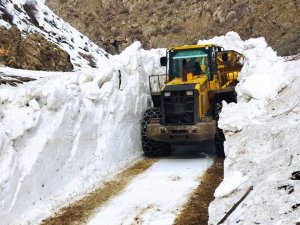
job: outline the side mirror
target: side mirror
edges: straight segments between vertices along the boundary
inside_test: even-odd
[[[222,53],[222,58],[223,62],[227,62],[228,60],[228,54],[226,53]]]
[[[160,60],[160,65],[163,66],[167,66],[167,57],[161,57]]]

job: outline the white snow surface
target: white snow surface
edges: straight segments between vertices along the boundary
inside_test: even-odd
[[[110,55],[106,53],[103,49],[99,47],[87,37],[79,32],[69,24],[53,13],[45,4],[45,0],[1,0],[0,5],[0,15],[5,14],[12,18],[12,23],[17,26],[23,35],[34,33],[39,33],[45,36],[46,39],[56,44],[69,53],[71,61],[75,70],[94,67],[99,68],[105,67],[109,62],[108,58]],[[0,19],[0,26],[4,26],[10,28],[10,24],[2,19]]]
[[[148,75],[162,73],[159,63],[159,57],[166,52],[160,49],[148,51],[143,50],[140,43],[136,42],[121,54],[114,56],[102,69],[92,69],[66,73],[40,72],[0,68],[1,73],[35,77],[37,80],[22,84],[18,87],[0,85],[0,212],[1,224],[35,224],[43,218],[50,215],[53,211],[72,200],[77,199],[129,165],[141,156],[140,127],[140,120],[142,112],[151,105],[148,84]]]
[[[98,211],[88,223],[88,225],[114,225],[119,224],[128,225],[133,224],[156,225],[169,225],[173,224],[182,207],[187,201],[193,190],[198,187],[200,178],[206,170],[213,162],[212,158],[206,156],[197,158],[184,159],[172,158],[164,159],[157,162],[146,171],[135,178],[124,190],[120,195],[116,196],[110,200],[102,207]]]
[[[228,104],[224,103],[219,125],[222,129],[234,131],[238,131],[250,124],[254,124],[258,122],[255,118],[264,112],[265,106],[270,100],[275,98],[280,90],[287,86],[289,82],[284,73],[284,59],[276,54],[267,44],[264,38],[258,38],[242,41],[238,34],[234,32],[228,32],[226,35],[213,38],[209,40],[200,41],[197,43],[212,43],[217,44],[223,47],[227,50],[234,50],[243,54],[244,58],[244,65],[238,78],[239,82],[236,88],[237,96],[239,104]],[[235,116],[231,116],[234,112]]]
[[[236,33],[230,32],[223,36],[214,38],[210,41],[229,49],[237,50],[245,56],[244,65],[238,79],[240,81],[236,88],[239,102],[227,104],[223,101],[223,108],[220,117],[219,125],[225,132],[226,140],[224,145],[226,157],[224,164],[224,179],[215,192],[215,199],[209,206],[209,224],[217,224],[253,185],[253,190],[222,224],[295,224],[300,221],[300,181],[292,178],[292,173],[300,170],[300,156],[299,152],[300,138],[300,61],[285,61],[280,57],[268,46],[263,38],[251,39],[242,41]]]

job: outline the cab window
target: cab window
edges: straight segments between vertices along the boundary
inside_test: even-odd
[[[208,60],[208,54],[203,51],[199,49],[195,49],[197,50],[189,50],[179,51],[174,54],[172,57],[171,55],[169,68],[170,72],[170,78],[172,79],[176,77],[183,77],[183,67],[185,67],[188,73],[192,73],[195,75],[207,74],[209,73]]]

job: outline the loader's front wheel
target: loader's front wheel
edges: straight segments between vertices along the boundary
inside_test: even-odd
[[[159,118],[159,120],[162,116],[159,108],[150,108],[145,111],[143,116],[142,125],[142,129],[141,133],[142,137],[142,146],[144,153],[145,156],[154,157],[162,156],[166,156],[171,154],[171,148],[170,144],[153,140],[147,137],[147,126],[152,118]]]

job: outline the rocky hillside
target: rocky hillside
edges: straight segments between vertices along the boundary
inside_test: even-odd
[[[21,31],[15,26],[11,27],[13,28],[7,29],[0,26],[0,62],[5,65],[15,68],[36,70],[57,71],[73,71],[73,66],[70,61],[70,57],[69,54],[50,41],[46,40],[44,36],[38,33],[29,34],[28,36],[24,37],[21,36]]]
[[[295,54],[300,52],[300,36],[299,32],[300,26],[300,0],[288,0],[284,1],[272,0],[197,0],[164,0],[160,1],[148,0],[91,0],[87,1],[81,0],[47,0],[46,3],[53,11],[70,23],[80,31],[84,33],[100,46],[112,53],[116,53],[122,50],[135,40],[140,40],[143,44],[145,48],[166,47],[172,45],[176,45],[196,43],[198,39],[210,38],[216,35],[221,35],[232,30],[237,31],[244,39],[252,37],[257,37],[262,36],[266,38],[268,43],[281,55]]]
[[[94,43],[86,36],[78,31],[52,12],[44,3],[44,0],[6,0],[0,2],[0,25],[1,29],[0,42],[0,64],[4,62],[5,65],[16,68],[40,70],[52,70],[67,71],[95,67],[100,67],[108,62],[108,55],[104,50]]]

